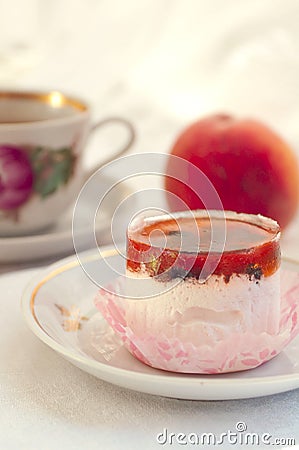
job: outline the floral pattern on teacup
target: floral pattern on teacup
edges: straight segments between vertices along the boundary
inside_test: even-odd
[[[32,195],[38,195],[42,200],[56,192],[60,187],[68,183],[74,172],[76,160],[72,147],[66,147],[57,149],[53,149],[44,147],[28,146],[19,147],[10,145],[0,145],[0,212],[15,212],[29,200]]]

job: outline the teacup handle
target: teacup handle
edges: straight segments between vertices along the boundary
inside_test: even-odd
[[[122,125],[126,127],[129,132],[129,135],[127,140],[119,150],[115,152],[110,156],[103,161],[102,161],[85,174],[87,179],[97,170],[114,159],[121,156],[131,147],[135,140],[136,135],[135,130],[133,126],[130,121],[121,117],[109,117],[95,123],[91,128],[90,134],[93,134],[95,131],[104,126],[111,123],[117,123]]]

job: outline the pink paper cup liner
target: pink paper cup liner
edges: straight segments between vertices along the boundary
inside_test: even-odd
[[[142,362],[152,367],[168,371],[183,373],[210,374],[215,374],[240,371],[254,368],[268,361],[277,355],[295,338],[299,331],[298,317],[299,309],[299,276],[296,272],[281,270],[281,283],[282,287],[279,332],[274,335],[264,332],[257,334],[252,332],[238,333],[234,331],[224,339],[216,342],[212,345],[195,345],[193,338],[194,333],[190,333],[189,337],[183,340],[176,337],[168,338],[164,332],[157,335],[152,334],[150,330],[143,330],[142,335],[134,333],[127,323],[126,318],[126,305],[130,300],[126,299],[102,289],[98,293],[95,299],[95,305],[112,328],[116,334],[120,336],[125,346],[132,355]],[[121,296],[124,287],[120,281],[116,280],[113,286]]]

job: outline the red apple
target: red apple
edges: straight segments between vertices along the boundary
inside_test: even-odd
[[[258,214],[258,213],[276,219],[282,228],[286,227],[296,213],[299,199],[299,178],[298,165],[296,156],[288,144],[272,130],[262,123],[253,119],[238,119],[226,114],[216,114],[204,118],[196,122],[183,131],[171,150],[171,154],[182,158],[198,167],[209,179],[219,194],[225,210]],[[201,199],[190,189],[197,184],[191,170],[186,185],[174,178],[165,177],[165,189],[181,198],[192,209],[206,208],[211,209],[215,208],[212,201],[204,205]],[[176,174],[180,180],[180,159],[170,158],[166,170],[166,174]],[[181,202],[173,195],[169,195],[168,199],[172,212],[181,208]]]

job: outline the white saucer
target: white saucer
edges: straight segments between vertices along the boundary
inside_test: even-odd
[[[45,343],[77,367],[99,378],[123,387],[142,392],[174,398],[201,400],[220,400],[258,397],[288,391],[299,387],[299,337],[289,344],[281,354],[258,368],[246,371],[221,375],[190,375],[165,372],[151,368],[141,363],[128,353],[120,340],[108,326],[94,306],[94,297],[98,289],[86,275],[75,257],[69,257],[47,268],[32,281],[23,294],[22,307],[27,322],[32,331]],[[105,269],[106,265],[100,255],[93,250],[80,255],[80,259],[88,273],[100,273],[104,284],[111,282],[111,273]],[[123,267],[121,257],[115,250],[107,249],[102,253],[107,262],[112,266]],[[283,265],[289,270],[299,273],[299,264],[284,261]]]
[[[72,206],[54,227],[38,234],[25,236],[0,238],[0,264],[16,263],[21,263],[38,260],[39,259],[63,256],[74,252],[72,233],[72,221],[73,209]],[[99,219],[96,223],[96,237],[101,244],[108,241],[108,231],[110,231],[111,218],[117,205],[129,195],[131,191],[127,185],[120,184],[113,191],[107,202],[103,202]],[[89,198],[87,203],[77,216],[77,239],[80,238],[80,246],[83,250],[94,247],[94,236],[90,235],[86,211],[93,205],[98,193],[94,193],[95,198]],[[103,178],[103,186],[110,186],[112,180]]]

